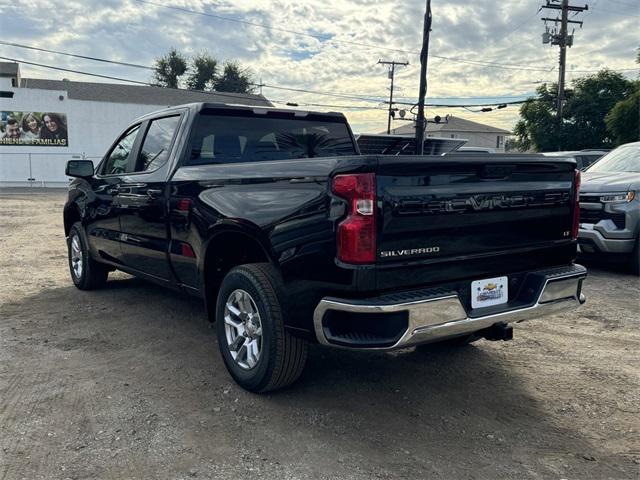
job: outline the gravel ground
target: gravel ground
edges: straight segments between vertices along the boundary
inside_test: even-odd
[[[224,369],[212,330],[206,326],[201,303],[117,272],[103,291],[80,292],[69,279],[62,223],[63,191],[23,193],[5,190],[0,196],[0,479],[176,479],[180,478],[367,479],[374,478],[439,479],[632,479],[640,477],[640,387],[639,280],[621,271],[592,268],[584,289],[589,301],[581,310],[517,326],[513,342],[480,342],[462,350],[361,354],[312,347],[307,368],[294,388],[261,397],[247,393],[234,384]]]

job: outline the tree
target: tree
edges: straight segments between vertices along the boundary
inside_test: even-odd
[[[607,128],[614,140],[615,146],[640,140],[640,81],[635,81],[634,84],[635,91],[626,99],[618,102],[605,117],[605,121]]]
[[[538,97],[529,99],[521,106],[520,111],[521,118],[516,124],[514,131],[516,137],[515,142],[516,148],[521,151],[528,151],[532,149],[539,151],[548,151],[557,149],[560,139],[556,113],[557,86],[553,84],[549,87],[546,83],[537,88]]]
[[[217,77],[214,83],[214,90],[222,92],[245,93],[252,93],[254,89],[252,75],[250,70],[246,68],[242,68],[238,62],[232,61],[225,62],[222,74]]]
[[[604,69],[596,74],[579,78],[572,82],[573,89],[567,91],[567,102],[564,110],[562,126],[558,123],[556,107],[557,84],[544,84],[537,89],[538,97],[527,100],[520,110],[521,118],[514,129],[519,149],[526,150],[532,148],[538,151],[569,150],[578,150],[586,148],[611,148],[615,143],[605,124],[605,116],[618,102],[628,97],[632,90],[633,83],[625,79],[621,74]]]
[[[636,80],[633,84],[633,91],[629,98],[618,102],[605,117],[605,121],[608,130],[613,137],[616,145],[640,140],[640,80]],[[640,48],[637,48],[636,63],[640,64]]]
[[[172,48],[167,54],[155,60],[154,71],[154,83],[159,86],[173,88],[179,88],[179,79],[187,70],[187,59],[181,54],[177,52],[175,48]]]
[[[596,74],[576,79],[573,83],[575,93],[568,99],[566,108],[567,118],[566,128],[569,134],[563,142],[564,149],[577,150],[584,148],[596,148],[600,147],[609,148],[614,147],[614,141],[605,124],[605,116],[618,102],[629,97],[632,91],[633,86],[632,82],[624,78],[622,74],[608,70],[602,70]]]
[[[216,80],[218,68],[218,64],[217,60],[204,51],[193,58],[191,64],[190,72],[186,82],[187,88],[191,90],[210,90],[214,87]]]

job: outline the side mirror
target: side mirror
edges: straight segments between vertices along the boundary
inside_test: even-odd
[[[66,166],[65,173],[67,176],[72,177],[85,178],[93,176],[94,172],[94,168],[92,160],[69,160]]]

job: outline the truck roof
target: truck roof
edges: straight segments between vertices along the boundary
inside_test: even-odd
[[[205,110],[218,110],[229,111],[231,110],[252,112],[256,114],[277,113],[289,113],[296,117],[302,118],[309,115],[345,119],[347,118],[340,112],[322,112],[302,110],[287,108],[282,108],[263,106],[253,106],[247,105],[212,102],[199,102],[172,106],[149,113],[139,118],[145,118],[151,116],[156,116],[159,114],[187,108],[197,112]]]

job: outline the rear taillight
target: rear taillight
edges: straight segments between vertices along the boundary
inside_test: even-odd
[[[332,190],[334,194],[346,200],[348,204],[347,217],[339,223],[337,231],[337,256],[339,260],[345,263],[357,264],[374,263],[376,258],[376,214],[375,173],[353,174],[337,175],[333,180]]]
[[[579,194],[581,183],[581,174],[580,170],[575,170],[575,190],[574,205],[573,214],[572,237],[573,240],[577,240],[578,236],[580,219]]]

